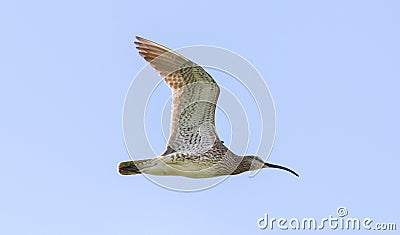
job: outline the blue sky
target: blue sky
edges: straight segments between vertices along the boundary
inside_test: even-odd
[[[3,112],[0,118],[0,186],[0,234],[264,234],[272,231],[257,229],[257,220],[266,213],[274,217],[325,217],[336,214],[338,206],[345,206],[352,217],[370,217],[379,222],[396,222],[400,227],[398,198],[399,136],[400,36],[398,28],[400,21],[398,1],[266,1],[254,3],[168,1],[135,3],[131,1],[9,1],[0,3],[0,22],[2,28],[0,61],[1,69],[0,104]],[[198,44],[215,45],[237,52],[257,68],[270,88],[276,106],[277,134],[270,161],[289,166],[300,173],[300,178],[275,170],[265,170],[252,179],[245,174],[230,178],[216,187],[196,193],[182,193],[166,190],[152,183],[142,176],[120,177],[116,172],[117,162],[129,159],[123,140],[121,124],[123,102],[130,83],[145,64],[132,43],[136,34],[174,48]],[[303,235],[309,231],[295,231]],[[347,232],[326,230],[332,233]]]

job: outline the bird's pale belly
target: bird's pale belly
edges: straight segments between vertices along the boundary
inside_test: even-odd
[[[160,161],[159,163],[151,167],[140,170],[146,174],[166,176],[166,175],[177,176],[182,176],[192,178],[208,178],[218,176],[215,164],[200,164],[192,162],[186,162],[188,161],[180,162],[167,163]]]

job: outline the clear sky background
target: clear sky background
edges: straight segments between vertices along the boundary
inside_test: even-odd
[[[120,1],[3,1],[0,5],[0,81],[0,158],[0,234],[264,234],[272,232],[257,229],[256,221],[266,213],[273,217],[310,217],[321,218],[336,214],[338,206],[346,206],[351,217],[371,217],[377,222],[396,222],[400,226],[399,160],[400,42],[400,1],[265,1],[261,3],[222,1],[170,1],[148,2]],[[132,80],[145,63],[138,55],[132,43],[136,34],[174,48],[198,44],[215,45],[235,51],[250,61],[260,72],[270,88],[277,110],[277,135],[269,161],[289,166],[300,173],[300,179],[283,171],[265,170],[252,179],[245,174],[230,178],[216,187],[196,193],[179,193],[159,187],[142,176],[120,177],[116,171],[117,162],[129,159],[123,140],[121,124],[122,110],[125,94]],[[310,231],[296,231],[304,235]],[[326,230],[331,233],[347,232]],[[395,234],[390,232],[378,232],[382,234]],[[275,229],[277,233],[288,233]],[[162,142],[153,145],[163,146]]]

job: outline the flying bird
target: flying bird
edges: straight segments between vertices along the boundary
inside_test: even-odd
[[[117,169],[121,175],[149,174],[167,176],[180,176],[192,178],[207,178],[228,175],[234,175],[264,168],[278,168],[299,176],[296,172],[286,167],[264,162],[259,156],[239,156],[229,150],[219,138],[215,126],[215,115],[216,105],[220,92],[220,88],[213,78],[200,66],[174,51],[154,42],[137,36],[134,43],[141,56],[155,69],[172,91],[172,108],[170,124],[170,134],[165,151],[156,157],[147,159],[120,162]]]

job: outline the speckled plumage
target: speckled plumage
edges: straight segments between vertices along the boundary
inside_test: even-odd
[[[201,67],[177,53],[163,46],[143,38],[137,37],[136,45],[140,55],[157,71],[171,89],[173,98],[170,125],[170,134],[165,151],[160,156],[149,159],[121,162],[118,167],[119,173],[123,175],[130,175],[143,173],[157,175],[174,175],[195,178],[205,178],[226,175],[237,174],[247,171],[270,167],[280,168],[294,172],[284,167],[266,163],[260,158],[256,156],[239,156],[230,151],[219,138],[215,128],[215,110],[220,91],[219,87],[212,77]]]

